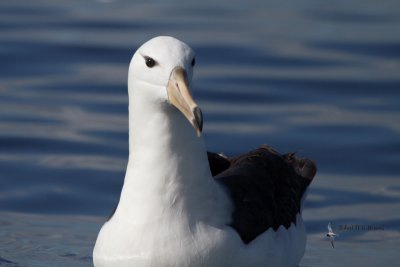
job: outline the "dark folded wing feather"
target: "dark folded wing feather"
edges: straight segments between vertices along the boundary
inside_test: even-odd
[[[234,205],[234,209],[231,226],[238,232],[242,239],[246,244],[271,227],[276,230],[282,225],[288,229],[291,223],[296,223],[296,215],[300,212],[302,196],[315,175],[316,171],[316,166],[311,160],[298,158],[292,153],[282,155],[265,145],[259,148],[235,158],[229,158],[213,153],[209,152],[208,157],[211,171],[215,180],[223,185],[229,193],[232,199]]]

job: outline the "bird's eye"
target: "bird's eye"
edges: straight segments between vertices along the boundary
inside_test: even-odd
[[[144,56],[145,60],[146,66],[150,68],[154,67],[156,64],[156,62],[153,58],[149,57],[146,56],[145,58]]]
[[[195,62],[195,58],[193,58],[191,62],[191,66],[195,66],[196,60]]]

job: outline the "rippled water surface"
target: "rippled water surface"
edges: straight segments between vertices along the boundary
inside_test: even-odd
[[[308,234],[308,245],[301,266],[397,266],[399,261],[400,229],[400,3],[391,0],[375,1],[199,1],[191,3],[184,1],[52,1],[48,0],[28,1],[0,1],[0,266],[92,266],[91,252],[99,229],[116,204],[122,184],[128,155],[127,68],[131,57],[138,46],[153,36],[172,35],[187,42],[195,49],[197,62],[194,80],[194,94],[204,113],[204,135],[209,150],[233,155],[266,143],[283,152],[295,151],[316,161],[320,170],[310,189],[304,213]],[[329,221],[339,235],[333,249],[324,235]]]

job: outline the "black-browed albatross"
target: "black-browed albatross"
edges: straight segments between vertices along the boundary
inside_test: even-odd
[[[301,211],[305,193],[316,172],[315,164],[311,160],[298,158],[293,154],[282,155],[265,145],[235,158],[229,158],[213,153],[207,153],[201,134],[202,128],[202,115],[200,109],[192,98],[190,88],[195,60],[193,50],[186,44],[172,37],[163,36],[154,38],[142,45],[135,53],[130,64],[128,78],[129,110],[129,159],[119,203],[113,215],[103,226],[99,233],[93,253],[94,267],[150,266],[155,267],[216,267],[297,266],[304,254],[306,237]]]

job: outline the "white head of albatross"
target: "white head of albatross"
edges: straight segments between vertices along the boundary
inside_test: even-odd
[[[145,103],[148,107],[139,106],[146,109],[140,109],[141,116],[148,109],[161,107],[173,110],[168,104],[172,104],[190,121],[199,136],[202,130],[202,116],[201,111],[193,100],[191,94],[189,87],[192,79],[195,62],[195,56],[193,51],[190,47],[176,39],[171,37],[159,37],[150,40],[137,50],[131,61],[129,75],[129,88],[130,100],[135,101],[130,105],[136,107],[137,101]]]
[[[282,216],[277,216],[280,208],[277,198],[286,196],[284,187],[298,176],[281,155],[264,148],[240,159],[216,178],[218,183],[212,177],[205,147],[201,136],[202,124],[201,112],[191,95],[190,88],[195,60],[193,50],[186,44],[174,38],[165,36],[152,39],[141,46],[134,55],[130,65],[128,81],[129,105],[129,159],[119,203],[113,215],[103,226],[98,236],[93,254],[94,265],[98,267],[149,266],[187,267],[216,266],[296,266],[304,253],[305,241],[305,232],[300,214],[301,198],[308,184],[293,183],[294,187],[287,190],[291,199],[282,201],[282,205],[289,204]],[[248,173],[255,174],[269,164],[257,164],[263,160],[279,165],[278,169],[284,171],[284,182],[275,178],[281,175],[273,172],[271,178],[263,173],[258,177],[246,177],[246,166],[251,166]],[[289,159],[305,169],[307,164],[297,162],[292,154]],[[254,178],[265,180],[251,184],[247,182]],[[269,192],[277,188],[281,191]],[[246,158],[252,158],[250,164]],[[239,166],[239,173],[234,166]],[[228,159],[218,158],[223,161]]]

